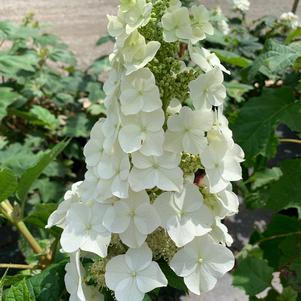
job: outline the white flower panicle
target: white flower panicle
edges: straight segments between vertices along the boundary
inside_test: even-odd
[[[102,301],[101,288],[112,290],[117,301],[142,301],[145,294],[157,288],[169,285],[166,277],[155,259],[165,260],[179,277],[183,277],[189,290],[197,294],[212,289],[219,278],[231,269],[234,263],[234,256],[227,248],[233,241],[221,220],[238,212],[238,197],[233,193],[231,182],[241,180],[241,164],[244,154],[240,147],[234,143],[231,131],[223,114],[223,106],[226,96],[226,89],[223,83],[225,74],[230,74],[215,54],[197,44],[213,33],[209,12],[204,6],[183,7],[179,0],[121,0],[117,16],[109,16],[108,32],[117,40],[110,59],[112,70],[104,86],[107,117],[99,120],[92,129],[89,140],[84,148],[84,153],[87,169],[84,180],[73,185],[56,211],[50,216],[47,227],[58,226],[63,229],[61,240],[62,251],[70,254],[70,262],[66,267],[66,287],[71,296],[69,300],[92,301]],[[86,255],[87,261],[102,262],[88,272],[80,260]],[[86,276],[90,271],[89,284],[97,284],[100,291],[85,282]],[[99,284],[99,278],[93,282],[93,270],[103,281]],[[204,174],[202,178],[195,178],[195,174]],[[101,267],[99,272],[95,272],[97,266]],[[187,56],[191,60],[187,66]]]
[[[238,10],[244,13],[245,13],[249,10],[250,6],[250,4],[249,0],[232,0],[233,4],[233,8],[236,10]]]
[[[289,28],[294,29],[295,29],[301,26],[301,21],[298,15],[297,15],[292,12],[288,12],[286,13],[282,13],[279,19],[279,22],[283,24]]]

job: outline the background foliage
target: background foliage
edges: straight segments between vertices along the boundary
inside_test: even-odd
[[[0,198],[2,213],[0,235],[8,238],[0,241],[0,262],[11,261],[29,266],[17,274],[13,269],[3,271],[0,283],[0,297],[7,301],[59,301],[67,298],[63,283],[65,259],[59,252],[58,239],[60,233],[59,229],[45,230],[48,216],[56,207],[71,183],[83,177],[85,170],[82,151],[92,125],[100,117],[104,115],[102,82],[98,76],[109,69],[107,56],[99,58],[83,72],[77,68],[75,57],[57,37],[42,32],[40,25],[29,15],[20,26],[9,22],[0,22],[0,122]],[[245,206],[251,209],[263,208],[270,211],[271,219],[266,228],[254,231],[247,246],[237,254],[237,265],[234,271],[234,285],[245,290],[252,301],[257,300],[257,294],[269,288],[265,301],[301,301],[301,185],[301,146],[300,142],[301,122],[300,79],[301,45],[301,28],[291,29],[273,17],[265,17],[248,24],[242,15],[229,20],[231,32],[226,36],[217,30],[204,46],[214,51],[232,73],[225,78],[228,95],[225,110],[236,140],[243,148],[246,154],[246,160],[243,165],[243,180],[234,187],[244,201]],[[153,294],[145,299],[177,300],[178,292],[170,288]],[[25,224],[29,227],[39,245],[29,247],[28,237],[11,232],[11,223],[24,234]],[[171,287],[186,291],[183,281],[167,270]],[[277,290],[270,284],[277,271],[284,290]],[[104,37],[97,41],[99,45],[110,41],[111,37]],[[220,16],[212,11],[212,17],[218,25]],[[105,297],[110,300],[110,294]],[[11,243],[17,240],[18,244]]]

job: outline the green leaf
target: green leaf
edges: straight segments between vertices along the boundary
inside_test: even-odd
[[[17,194],[19,198],[19,199],[24,200],[34,181],[40,176],[43,171],[64,149],[68,144],[71,140],[64,140],[57,145],[50,151],[43,155],[37,163],[33,166],[24,172],[20,179],[20,181],[17,190]]]
[[[89,94],[89,99],[92,103],[96,103],[97,101],[102,100],[105,98],[105,94],[102,88],[102,85],[98,82],[92,82],[88,83],[86,90]]]
[[[301,236],[301,223],[296,218],[290,217],[283,215],[278,214],[273,217],[266,230],[260,237],[252,241],[252,243],[259,243],[262,250],[263,250],[264,258],[268,260],[270,266],[277,270],[279,270],[284,262],[291,264],[291,259],[283,252],[290,247],[288,246],[292,246],[291,250],[298,253],[301,248],[301,244],[300,240]],[[279,248],[284,242],[285,248]],[[293,240],[288,243],[289,238]]]
[[[11,169],[3,168],[1,169],[0,170],[0,202],[4,201],[6,199],[14,194],[17,188],[17,178]]]
[[[64,268],[65,268],[66,261],[64,261],[51,265],[39,274],[30,278],[27,280],[28,284],[32,287],[37,301],[56,301],[60,300],[60,297],[64,289],[64,278],[65,272]]]
[[[11,76],[9,75],[15,75],[20,71],[27,71],[34,72],[35,70],[35,66],[36,66],[38,62],[38,58],[32,54],[27,54],[16,56],[18,55],[13,55],[2,53],[0,53],[0,74]]]
[[[74,116],[71,116],[68,120],[63,132],[65,136],[72,137],[88,137],[89,133],[90,125],[90,123],[87,117],[84,113],[79,113]]]
[[[151,297],[150,296],[146,294],[143,299],[142,301],[152,301]]]
[[[285,44],[289,44],[295,40],[301,37],[301,27],[298,28],[290,32],[285,41]]]
[[[37,204],[32,212],[26,217],[24,221],[37,227],[44,229],[47,224],[48,219],[51,213],[57,208],[57,204],[52,203],[48,203],[46,204]]]
[[[244,289],[248,295],[253,296],[261,292],[265,289],[270,286],[272,280],[272,276],[273,270],[265,261],[256,257],[248,256],[240,262],[237,268],[233,274],[233,285],[240,288]]]
[[[227,94],[231,97],[235,99],[236,101],[240,103],[240,102],[244,101],[243,95],[254,88],[250,85],[242,84],[236,81],[232,81],[230,82],[224,82],[224,84],[227,90]]]
[[[10,276],[6,275],[2,280],[3,284],[3,286],[8,287],[9,287],[16,284],[20,282],[21,280],[26,279],[30,277],[30,275],[26,274],[15,274],[17,275]],[[0,299],[1,301],[1,297]]]
[[[301,52],[299,48],[295,48],[290,46],[283,45],[278,42],[274,40],[268,40],[265,46],[264,51],[253,63],[249,72],[249,79],[253,79],[259,71],[260,72],[269,77],[273,78],[276,74],[280,73],[284,73],[287,69],[293,65],[297,59],[301,56]]]
[[[19,94],[15,92],[13,92],[11,88],[1,87],[0,88],[0,120],[7,115],[7,107],[17,100],[19,96]]]
[[[295,290],[290,287],[285,287],[281,295],[277,297],[276,301],[297,301],[298,294]]]
[[[31,114],[38,120],[40,124],[51,130],[55,130],[59,125],[59,122],[57,118],[48,110],[40,106],[36,105],[34,105],[30,111]]]
[[[5,294],[4,301],[36,301],[36,300],[32,292],[29,288],[26,282],[26,280],[23,280],[18,283],[10,288],[9,288]]]
[[[286,87],[275,89],[264,89],[262,95],[258,97],[252,98],[243,106],[232,128],[234,133],[235,140],[244,150],[249,161],[258,155],[269,157],[269,150],[272,142],[272,139],[276,125],[290,118],[301,124],[301,115],[299,112],[300,103],[295,101],[292,90]],[[297,121],[299,117],[299,122]]]
[[[268,207],[275,210],[280,210],[288,208],[297,208],[299,213],[299,217],[301,217],[301,188],[300,184],[301,174],[301,159],[295,159],[293,160],[289,160],[283,161],[281,165],[281,169],[283,174],[279,181],[272,184],[268,193],[269,197],[267,204]]]
[[[105,55],[107,56],[103,56],[94,61],[92,65],[89,67],[88,72],[90,74],[99,76],[97,75],[100,75],[102,73],[109,71],[111,68],[111,66],[109,60],[109,56]]]
[[[28,168],[34,164],[36,162],[40,155],[40,153],[36,154],[33,153],[31,148],[34,146],[32,146],[27,145],[18,143],[14,143],[12,144],[11,144],[3,150],[0,151],[0,164],[4,167],[10,168],[10,169],[14,170],[15,174],[19,176],[20,175]]]
[[[43,178],[36,180],[32,187],[32,189],[37,190],[39,191],[40,197],[40,201],[44,203],[50,202],[54,203],[58,203],[62,198],[65,192],[65,188],[62,184],[61,180],[56,181],[50,180],[50,179],[46,177],[47,178]]]
[[[219,58],[222,62],[239,67],[244,68],[245,68],[251,65],[252,61],[241,56],[235,53],[229,51],[217,49],[211,49]]]
[[[253,174],[248,180],[248,182],[252,182],[252,189],[255,190],[264,186],[271,183],[271,182],[279,180],[282,175],[282,173],[281,169],[277,167],[272,167],[274,168],[268,169],[268,168],[262,171],[259,171]]]
[[[109,35],[106,35],[102,37],[96,42],[97,47],[98,46],[105,44],[110,41],[114,42],[115,39],[113,39],[115,38]]]
[[[49,59],[53,60],[55,62],[61,62],[70,65],[75,66],[76,64],[76,60],[72,52],[66,48],[64,47],[60,47],[62,48],[57,48],[53,49],[49,55]]]

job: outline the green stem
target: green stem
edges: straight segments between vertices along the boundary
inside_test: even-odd
[[[301,235],[301,231],[297,231],[295,232],[279,234],[271,236],[264,238],[263,238],[256,243],[259,244],[260,244],[266,241],[274,240],[275,239],[288,237],[290,236]]]
[[[297,11],[298,6],[299,4],[299,0],[295,0],[292,8],[292,12],[295,14]]]
[[[279,139],[280,142],[284,142],[285,144],[285,142],[290,143],[301,144],[301,140],[296,139],[282,138],[284,139]]]
[[[39,254],[43,253],[43,250],[37,241],[30,232],[23,221],[18,220],[14,215],[14,210],[12,206],[8,200],[4,201],[0,203],[0,208],[4,215],[12,224],[16,226],[19,231],[24,237],[28,242],[33,251],[37,254]]]
[[[12,264],[4,263],[0,263],[0,269],[35,269],[36,267],[32,265],[20,264]]]

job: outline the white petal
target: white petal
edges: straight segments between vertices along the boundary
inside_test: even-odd
[[[178,152],[178,153],[184,150],[183,145],[183,137],[180,133],[176,132],[173,132],[168,130],[165,135],[165,139],[164,148],[166,151],[173,152]]]
[[[113,233],[121,233],[125,231],[128,227],[130,222],[130,218],[128,214],[129,210],[128,206],[122,201],[118,201],[114,206],[109,208],[106,212],[103,219],[103,224],[107,229]]]
[[[160,224],[160,219],[157,212],[153,206],[149,204],[143,204],[138,207],[136,211],[136,214],[134,218],[134,222],[138,230],[143,234],[148,234],[153,232]]]
[[[182,224],[176,216],[168,221],[167,230],[169,235],[174,242],[177,246],[177,247],[181,247],[185,245],[193,240],[195,236],[195,227],[191,222],[187,221],[186,223]]]
[[[166,228],[168,221],[175,213],[175,211],[171,204],[172,204],[172,193],[168,192],[165,192],[158,196],[156,200],[155,201],[154,206],[156,209],[156,210],[160,217],[161,221],[161,226],[165,228]]]
[[[134,166],[140,169],[143,169],[151,167],[153,165],[152,158],[144,155],[138,152],[132,154],[132,159]]]
[[[109,289],[114,290],[115,290],[119,283],[123,280],[129,277],[131,271],[129,269],[125,261],[125,259],[124,255],[114,256],[106,265],[105,280],[106,284]]]
[[[143,293],[138,289],[136,281],[134,277],[127,279],[126,283],[120,283],[115,292],[115,296],[118,301],[142,301],[144,297],[144,293]]]
[[[128,180],[131,187],[133,191],[140,191],[144,189],[150,189],[156,186],[157,181],[158,177],[156,172],[155,170],[151,168],[143,169],[138,169],[134,167],[131,171]]]
[[[189,290],[195,294],[200,295],[201,292],[207,292],[214,288],[216,284],[217,280],[214,276],[210,274],[203,265],[198,265],[198,266],[194,272],[184,278],[184,281]]]
[[[106,257],[107,255],[107,250],[110,243],[111,238],[111,234],[109,232],[103,233],[98,233],[93,231],[89,231],[89,235],[86,236],[81,245],[81,249],[84,251],[91,252],[100,256],[101,257]]]
[[[139,247],[145,242],[147,235],[142,234],[136,227],[134,223],[131,221],[129,225],[129,226],[125,232],[119,234],[120,238],[124,244],[125,244],[131,248],[137,248]]]
[[[186,252],[186,248],[182,248],[175,254],[170,263],[170,266],[177,275],[181,277],[185,277],[193,273],[197,266],[197,261],[195,257],[196,256],[189,256],[190,254]]]
[[[156,262],[152,262],[147,268],[139,272],[137,276],[137,285],[140,291],[146,293],[153,290],[154,289],[160,287],[167,286],[168,282],[165,276]]]
[[[163,190],[168,191],[179,191],[181,188],[183,184],[183,173],[181,169],[180,168],[168,169],[164,168],[160,168],[157,173],[158,177],[157,183],[157,187]]]
[[[144,136],[139,127],[135,125],[127,125],[120,130],[119,135],[119,141],[120,145],[124,152],[129,153],[135,152],[141,148],[144,141]]]
[[[150,155],[156,156],[160,156],[163,152],[164,133],[163,129],[157,132],[150,132],[146,134],[145,140],[140,150],[140,152],[147,156],[152,156]]]
[[[127,264],[131,271],[139,272],[145,269],[151,264],[152,260],[152,252],[145,242],[141,247],[132,249],[131,247],[126,253],[125,256],[125,260]]]

